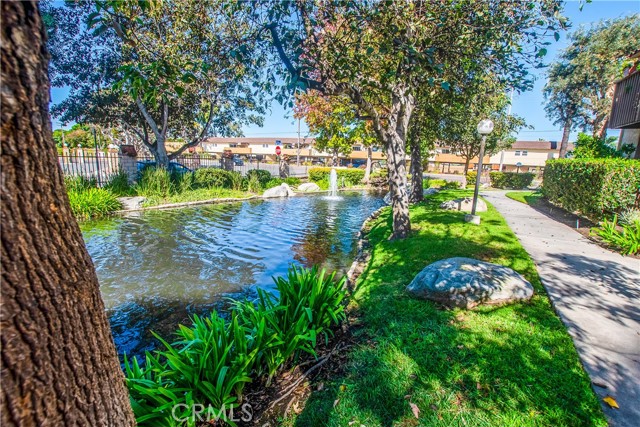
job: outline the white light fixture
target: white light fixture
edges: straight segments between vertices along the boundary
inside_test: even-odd
[[[494,127],[494,123],[489,119],[484,119],[479,122],[479,123],[477,127],[477,130],[479,134],[484,136],[489,134],[493,131]]]

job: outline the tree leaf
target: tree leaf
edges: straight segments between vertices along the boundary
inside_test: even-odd
[[[619,409],[619,406],[617,402],[614,397],[607,395],[609,396],[604,397],[603,400],[605,402],[611,407],[617,409]]]
[[[420,411],[418,407],[415,403],[410,402],[409,404],[411,408],[412,412],[416,419],[418,419],[420,414]]]

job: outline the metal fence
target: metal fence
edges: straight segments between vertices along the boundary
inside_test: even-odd
[[[87,154],[79,153],[59,155],[58,161],[65,176],[77,177],[81,176],[87,179],[95,179],[99,187],[105,185],[115,175],[121,171],[120,154],[98,152],[98,154],[93,153]],[[223,159],[204,156],[184,155],[178,157],[172,161],[193,171],[203,168],[223,168]],[[267,163],[254,159],[252,160],[234,160],[233,170],[246,176],[247,172],[254,169],[267,170],[275,177],[279,176],[279,164]],[[298,166],[294,164],[289,164],[289,176],[296,177],[307,177],[310,166]],[[153,156],[137,156],[137,162],[155,162]]]
[[[95,153],[88,154],[78,153],[58,156],[58,160],[64,175],[72,177],[83,177],[90,180],[95,180],[98,186],[104,186],[112,177],[120,172],[120,163],[118,153],[108,153],[98,152],[97,156]]]

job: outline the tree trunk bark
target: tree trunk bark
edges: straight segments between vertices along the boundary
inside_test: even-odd
[[[0,317],[2,352],[1,425],[29,426],[62,425],[73,426],[134,426],[135,422],[92,262],[87,252],[78,226],[71,211],[52,138],[49,114],[49,86],[47,68],[46,34],[35,2],[0,2],[2,23],[1,47],[3,108],[2,113],[1,199],[2,231],[1,240],[2,298]]]
[[[567,154],[568,148],[568,144],[571,128],[572,122],[571,120],[567,120],[564,125],[563,132],[560,149],[559,154],[559,158],[565,158]]]
[[[396,132],[390,132],[386,134],[385,143],[387,155],[389,187],[392,202],[393,218],[393,230],[390,239],[401,239],[407,237],[411,229],[409,213],[409,203],[406,178],[406,164],[405,141]]]
[[[338,165],[338,150],[336,149],[333,150],[332,162],[332,166],[337,167]]]
[[[597,132],[597,137],[601,139],[603,139],[606,137],[608,122],[609,121],[608,116],[606,118],[601,121],[600,126]]]
[[[368,184],[370,180],[371,171],[372,167],[372,147],[368,145],[367,150],[367,159],[364,178],[363,179],[364,184]]]
[[[156,140],[156,148],[149,148],[154,157],[157,166],[167,169],[169,168],[170,161],[167,153],[166,146],[166,140]]]
[[[465,177],[469,169],[471,157],[467,157],[465,162],[464,171],[464,173]]]
[[[422,165],[421,148],[419,142],[414,140],[415,141],[411,141],[411,168],[410,172],[412,176],[412,185],[410,197],[410,202],[415,203],[421,202],[423,199],[423,172]]]

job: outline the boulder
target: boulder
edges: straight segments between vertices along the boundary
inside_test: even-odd
[[[424,196],[427,196],[435,194],[439,192],[440,191],[435,188],[427,188],[429,189],[425,189],[423,193]]]
[[[265,198],[288,197],[296,195],[287,184],[283,183],[284,184],[265,190],[262,197]]]
[[[461,198],[448,201],[444,202],[440,205],[441,208],[447,210],[455,210],[465,212],[471,212],[472,208],[473,199],[468,197],[466,198]],[[477,201],[476,212],[483,212],[487,211],[487,205],[480,197]]]
[[[533,286],[518,273],[511,269],[506,267],[469,258],[456,257],[446,259],[430,264],[419,273],[407,287],[407,292],[416,297],[432,300],[450,307],[460,307],[471,308],[479,304],[500,305],[518,301],[529,300],[533,294]]]
[[[134,197],[121,197],[117,199],[121,204],[123,210],[133,210],[142,208],[142,206],[146,198],[139,196]]]
[[[316,183],[310,182],[306,183],[303,183],[298,186],[297,190],[300,192],[317,192],[321,190],[319,186]]]

